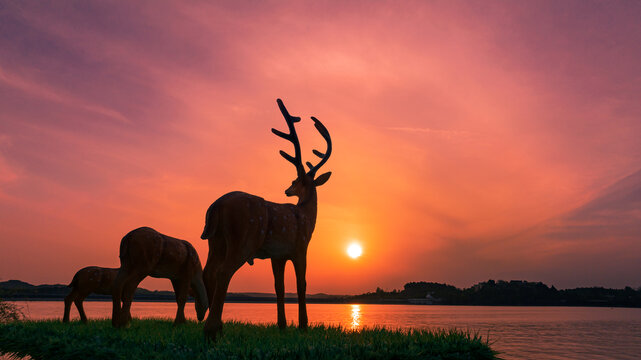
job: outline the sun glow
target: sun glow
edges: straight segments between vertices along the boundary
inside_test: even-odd
[[[348,256],[349,256],[354,259],[355,259],[361,256],[362,254],[362,248],[359,244],[355,243],[353,243],[348,246],[347,251]]]

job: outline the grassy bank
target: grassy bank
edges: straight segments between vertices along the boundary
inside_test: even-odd
[[[430,332],[426,331],[413,331],[407,332],[378,329],[368,329],[356,332],[346,331],[335,327],[313,326],[305,333],[292,327],[282,332],[274,325],[257,325],[233,322],[225,323],[224,334],[214,345],[204,339],[201,324],[193,322],[174,328],[169,320],[146,319],[142,320],[134,319],[129,328],[120,330],[113,329],[109,320],[91,321],[86,325],[75,322],[64,324],[58,321],[29,321],[0,324],[0,354],[12,353],[23,356],[28,355],[35,359],[167,359],[175,360],[188,359],[266,359],[271,358],[306,359],[493,359],[495,355],[486,342],[477,336],[455,331]]]

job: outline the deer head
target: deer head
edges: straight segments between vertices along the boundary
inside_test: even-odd
[[[316,178],[316,173],[321,166],[328,160],[332,150],[332,145],[330,136],[328,131],[322,123],[314,117],[311,117],[316,128],[326,141],[328,147],[324,153],[314,149],[313,153],[321,159],[318,164],[314,165],[309,162],[306,163],[309,169],[306,173],[302,164],[301,149],[298,137],[296,133],[295,123],[301,121],[300,117],[291,116],[283,103],[281,99],[277,99],[278,106],[285,119],[289,129],[289,133],[285,133],[272,128],[272,133],[289,141],[294,145],[295,156],[292,156],[281,150],[280,153],[284,158],[295,166],[297,173],[297,177],[292,182],[291,186],[284,191],[287,196],[297,196],[300,202],[304,202],[309,195],[309,190],[322,185],[331,177],[331,172],[326,172]]]

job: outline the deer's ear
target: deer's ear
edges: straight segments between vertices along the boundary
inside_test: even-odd
[[[317,177],[314,181],[314,185],[318,187],[319,186],[323,185],[324,183],[328,181],[331,175],[331,172],[327,172]]]

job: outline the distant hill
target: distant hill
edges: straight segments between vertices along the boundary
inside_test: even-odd
[[[8,280],[10,281],[0,282],[0,288],[9,290],[12,289],[27,289],[34,288],[35,286],[25,282],[18,280]]]
[[[34,285],[18,280],[8,280],[10,281],[0,282],[0,298],[7,300],[62,300],[72,290],[67,285],[57,284]],[[140,300],[175,301],[174,293],[170,291],[152,291],[138,287],[133,299]],[[107,295],[92,294],[86,299],[91,300],[105,300],[112,298]]]
[[[61,284],[47,285],[34,285],[18,280],[10,280],[8,281],[0,282],[0,298],[6,300],[62,300],[72,290],[66,285]],[[276,302],[276,295],[273,293],[262,293],[255,292],[251,293],[227,293],[226,302]],[[173,291],[165,291],[149,290],[142,288],[138,288],[135,293],[134,300],[141,301],[175,301],[175,296]],[[307,297],[308,302],[341,302],[347,297],[340,295],[314,294],[308,294]],[[106,301],[111,301],[111,297],[107,295],[92,294],[87,297],[87,300]],[[297,302],[297,293],[286,293],[285,298],[287,302]]]

